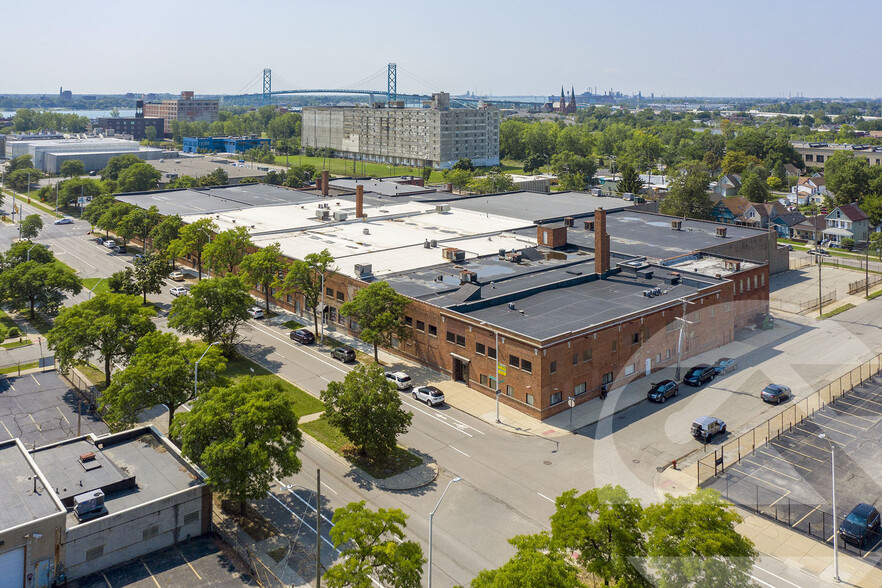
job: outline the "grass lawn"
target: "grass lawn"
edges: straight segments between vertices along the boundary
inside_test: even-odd
[[[85,288],[93,292],[93,294],[98,294],[109,290],[107,278],[86,278],[82,279],[82,283]]]
[[[299,329],[304,327],[304,325],[292,319],[293,320],[284,321],[286,322],[282,323],[285,327],[290,329],[293,330]]]
[[[12,349],[27,346],[33,343],[28,339],[23,339],[19,340],[13,342],[0,344],[0,347],[8,349]]]
[[[822,314],[823,318],[830,318],[848,310],[854,307],[856,305],[849,303],[836,308],[829,312]]]
[[[301,429],[314,438],[348,460],[351,464],[361,469],[375,478],[386,478],[401,473],[419,465],[422,461],[418,456],[399,446],[387,460],[379,461],[360,456],[347,439],[339,430],[331,425],[323,417],[316,420],[301,424]]]
[[[91,364],[79,364],[75,367],[100,391],[103,391],[106,387],[104,371]]]
[[[272,373],[265,368],[246,358],[238,355],[228,362],[225,375],[233,380],[237,380],[243,377],[250,376],[263,380],[278,380],[284,389],[290,393],[297,418],[325,410],[322,402],[289,382]]]
[[[17,327],[16,323],[7,315],[4,311],[0,310],[0,324],[8,330],[13,327]]]
[[[14,366],[10,366],[5,368],[0,369],[0,374],[16,373],[20,370],[26,370],[36,368],[39,366],[39,362],[35,361]]]
[[[36,330],[42,335],[46,335],[53,325],[48,321],[38,312],[35,313],[35,318],[30,318],[30,310],[27,306],[23,308],[19,309],[19,314]]]
[[[872,293],[868,296],[867,295],[867,300],[872,300],[880,296],[882,296],[882,289]]]

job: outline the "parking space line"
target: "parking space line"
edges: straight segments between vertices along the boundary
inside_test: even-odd
[[[202,578],[195,569],[190,562],[183,554],[180,550],[176,545],[175,547],[179,554],[184,560],[199,580],[202,580]]]
[[[803,444],[820,450],[826,453],[830,452],[829,446],[819,445],[821,444],[816,445],[808,440],[816,438],[817,433],[809,432],[809,437],[803,439]],[[827,440],[841,447],[843,447],[848,444],[836,441],[832,439],[828,435]],[[798,424],[796,428],[799,428]]]
[[[814,471],[812,469],[795,463],[776,455],[760,450],[759,453],[762,453],[774,459],[778,459],[793,466],[804,470],[808,472]]]
[[[871,423],[875,424],[879,420],[874,418],[860,415],[850,411],[846,410],[842,410],[837,407],[837,411],[836,412],[840,415],[848,415],[858,419],[864,420]],[[849,406],[846,408],[851,408],[854,410],[865,410],[860,408],[854,409],[854,407]],[[856,426],[855,424],[850,426]]]
[[[882,401],[875,399],[877,398],[882,398],[882,396],[878,395],[873,395],[873,398],[860,396],[861,395],[857,394],[853,397],[855,398],[878,405],[882,408]],[[838,399],[842,401],[842,398]]]
[[[101,574],[104,580],[109,588],[113,588],[112,584],[111,584],[106,575],[102,572],[101,573]]]
[[[824,463],[825,459],[821,459],[796,450],[782,445],[771,440],[770,445],[792,452],[807,458],[812,459],[820,463]]]
[[[825,415],[821,412],[820,416],[829,420],[837,422],[842,423],[848,426],[859,430],[860,431],[865,431],[869,430],[869,427],[863,428],[859,426],[841,418],[837,416],[831,416]],[[842,411],[838,414],[844,414],[857,417],[857,415],[852,415],[846,411]],[[822,423],[816,423],[820,425]]]
[[[2,424],[4,429],[11,440],[14,437],[6,426],[1,420],[0,423],[1,424]]]
[[[158,588],[162,588],[158,581],[152,573],[152,572],[144,560],[139,558],[139,560],[144,566],[147,570],[150,576],[153,580],[157,587]]]
[[[821,507],[820,503],[819,505],[815,507],[810,511],[803,517],[793,524],[792,527],[796,527],[798,525],[811,515],[817,510]]]
[[[38,386],[42,385],[40,383],[34,375],[35,374],[30,374],[33,379],[37,385]]]
[[[846,406],[853,409],[858,410],[866,411],[879,416],[882,416],[882,412],[881,412],[867,408],[867,407],[855,404],[850,404],[845,401]],[[844,402],[841,398],[838,402]]]
[[[879,541],[866,551],[862,557],[862,559],[875,552],[875,551],[882,543],[882,539],[879,540]]]
[[[841,431],[825,425],[821,425],[820,423],[815,423],[825,431],[833,432],[845,435],[852,438],[857,438],[857,436],[852,434]],[[796,427],[801,429],[810,435],[817,435],[817,432],[810,431],[804,428],[799,425]],[[838,443],[841,445],[846,445],[843,443]]]
[[[28,413],[29,418],[30,418],[35,425],[38,430],[42,432],[42,430],[39,424],[38,425],[32,415],[33,414]]]
[[[61,412],[60,407],[56,406],[56,408],[61,415],[64,420],[69,424],[70,424],[70,422],[66,417],[62,411]]]
[[[780,501],[782,500],[790,494],[790,491],[787,491],[787,492],[771,503],[769,505],[770,509],[772,507]]]
[[[741,460],[750,463],[758,467],[758,469],[767,469],[777,474],[785,477],[798,482],[801,478],[794,477],[783,473],[776,470],[768,465],[756,463],[747,459]]]
[[[776,484],[763,479],[738,469],[733,466],[730,466],[729,470],[734,469],[739,473],[747,477],[749,477],[764,483],[775,487],[785,492],[789,492],[787,489]]]

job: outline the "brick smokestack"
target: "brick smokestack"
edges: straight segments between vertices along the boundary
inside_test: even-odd
[[[329,170],[322,170],[322,183],[321,187],[323,196],[329,196]]]
[[[596,209],[594,214],[595,232],[595,272],[601,276],[605,275],[610,269],[610,239],[606,229],[606,211],[601,207]]]
[[[363,194],[364,190],[362,184],[358,184],[356,187],[356,193],[355,214],[356,218],[363,218]]]

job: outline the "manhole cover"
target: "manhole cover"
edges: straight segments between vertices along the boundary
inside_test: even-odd
[[[633,459],[632,462],[635,464],[639,464],[640,462],[641,461],[637,459]]]
[[[547,466],[552,465],[552,462],[547,460],[546,460],[542,462],[544,463],[543,464]]]

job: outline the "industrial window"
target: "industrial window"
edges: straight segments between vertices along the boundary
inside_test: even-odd
[[[430,336],[437,337],[437,327],[434,325],[429,324],[431,325],[428,325],[428,333]]]
[[[464,335],[458,335],[458,333],[455,337],[455,344],[464,348],[466,343]]]
[[[143,529],[142,534],[142,540],[146,541],[155,537],[158,536],[158,525],[153,525]]]
[[[185,515],[184,520],[184,525],[191,524],[196,522],[200,519],[200,515],[199,511],[195,511]]]
[[[448,331],[446,334],[446,338],[448,342],[455,343],[456,339],[456,335],[452,332]]]
[[[481,355],[485,355],[486,353],[486,349],[484,344],[480,343],[476,343],[475,346],[475,350],[476,354]]]
[[[332,297],[334,296],[334,289],[329,287],[327,287],[325,292],[327,296]]]
[[[413,325],[413,318],[408,316],[405,316],[405,325],[409,327],[412,327]]]
[[[292,296],[291,294],[287,294],[286,297],[286,301],[289,305],[292,301]]]
[[[744,291],[743,279],[739,279],[739,293],[743,293]]]
[[[481,385],[486,387],[487,385],[488,387],[488,376],[485,374],[481,374],[479,380]]]
[[[572,365],[574,365],[574,366],[578,364],[578,353],[574,352],[572,355]]]
[[[816,156],[816,162],[819,163],[823,163],[825,159],[825,156],[820,154]]]
[[[754,289],[758,288],[758,276],[756,275],[754,275]]]
[[[550,395],[550,405],[552,406],[557,404],[561,402],[562,398],[562,392],[558,391]]]
[[[510,397],[513,397],[514,395],[514,390],[513,386],[509,385],[507,385],[506,391],[506,395]]]
[[[632,363],[627,365],[624,370],[624,375],[628,376],[634,374],[636,367],[635,369],[635,364]]]
[[[574,395],[578,396],[579,395],[585,393],[587,389],[587,387],[586,383],[579,383],[581,384],[577,384],[574,388]]]
[[[85,557],[86,561],[89,561],[97,559],[103,556],[104,552],[104,545],[100,545],[90,549],[86,551]]]
[[[673,350],[669,349],[667,350],[666,351],[666,360],[670,360],[672,356],[672,351]]]
[[[551,361],[550,364],[550,373],[552,374],[556,373],[557,369],[557,362],[555,361]]]
[[[637,333],[633,333],[632,336],[631,341],[632,339],[632,344],[639,344],[640,342],[640,336],[638,331]]]
[[[607,384],[612,382],[614,377],[614,373],[612,371],[605,373],[602,377],[602,382],[603,384]]]
[[[656,355],[656,359],[655,360],[656,364],[662,363],[661,362],[661,355],[660,353]]]
[[[532,406],[534,406],[534,397],[532,394],[528,393],[526,395],[526,404]]]
[[[765,280],[764,275],[763,273],[760,277],[760,280],[761,286],[765,286]]]
[[[617,341],[612,341],[611,346],[611,352],[613,353],[617,352]]]
[[[509,357],[509,365],[513,366],[514,367],[520,367],[520,360],[517,356],[511,355]]]
[[[496,359],[497,357],[497,352],[496,348],[492,347],[488,347],[488,351],[487,356],[492,359]]]
[[[751,281],[749,275],[746,280],[746,290],[749,292],[751,288]]]
[[[592,349],[589,348],[582,351],[582,361],[585,362],[591,361],[592,357]]]
[[[425,323],[422,321],[417,320],[416,323],[416,330],[420,332],[424,332],[425,330]]]
[[[807,162],[813,162],[813,155],[809,154],[804,155],[806,163]]]
[[[336,299],[339,301],[344,301],[344,293],[340,291],[337,291],[336,294]]]
[[[532,365],[530,361],[526,360],[521,360],[521,369],[526,372],[528,373],[532,373]]]

